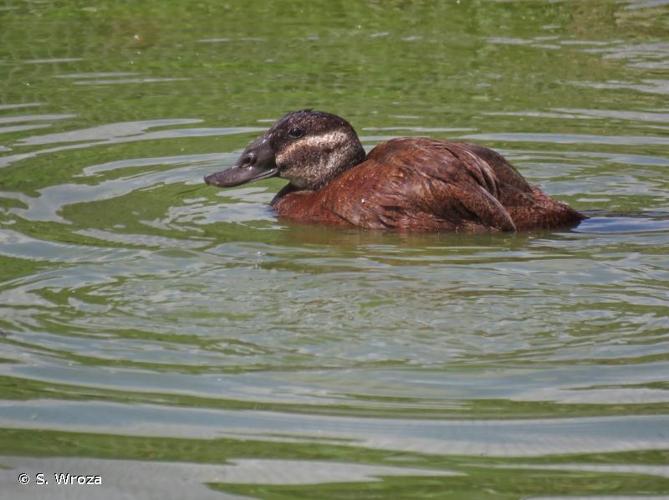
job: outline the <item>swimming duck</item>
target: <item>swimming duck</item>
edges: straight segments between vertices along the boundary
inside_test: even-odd
[[[366,154],[354,129],[346,120],[333,114],[309,109],[289,113],[277,121],[266,133],[249,144],[233,167],[204,177],[207,184],[220,187],[232,187],[252,181],[277,176],[290,181],[272,200],[271,205],[280,217],[299,222],[402,231],[508,232],[575,226],[585,217],[564,203],[553,199],[535,186],[530,185],[514,167],[495,151],[478,145],[419,137],[396,138],[380,144]]]

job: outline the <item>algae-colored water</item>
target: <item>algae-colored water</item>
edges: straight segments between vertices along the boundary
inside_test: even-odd
[[[451,499],[660,498],[669,491],[669,1],[518,2],[336,1],[246,2],[42,2],[7,0],[0,5],[0,498],[447,498]],[[529,180],[592,217],[574,230],[516,235],[399,235],[293,225],[277,220],[266,204],[283,182],[270,180],[223,191],[203,185],[203,175],[230,166],[243,147],[284,112],[307,107],[335,112],[352,121],[367,148],[391,136],[418,135],[478,142],[503,152]],[[103,485],[55,485],[54,473],[101,475]],[[18,474],[28,473],[29,484],[19,484]],[[41,471],[50,484],[35,484]]]

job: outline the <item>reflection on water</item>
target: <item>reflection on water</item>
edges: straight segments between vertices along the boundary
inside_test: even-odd
[[[664,232],[669,230],[669,214],[662,214],[657,217],[649,217],[607,216],[603,217],[599,216],[592,216],[574,230],[578,232],[597,233],[631,233]]]
[[[150,496],[156,483],[167,489],[172,498],[195,497],[199,499],[246,498],[234,495],[222,494],[206,488],[205,484],[218,483],[235,483],[281,485],[316,485],[322,483],[336,483],[377,482],[383,477],[408,476],[442,477],[456,474],[448,471],[372,465],[339,463],[316,461],[245,459],[233,460],[225,465],[183,463],[78,459],[29,459],[18,457],[9,457],[6,462],[14,469],[26,470],[33,479],[42,470],[85,470],[106,471],[102,487],[93,489],[94,494],[86,498],[117,498],[129,489],[138,496]],[[0,471],[0,481],[12,484],[10,491],[13,499],[34,498],[26,487],[15,482],[14,471]],[[61,486],[51,498],[72,499],[72,489]],[[53,483],[57,480],[49,473],[48,480]]]
[[[222,498],[306,498],[368,496],[463,498],[659,498],[669,490],[667,462],[669,327],[669,203],[667,2],[526,2],[414,3],[299,2],[277,8],[263,3],[115,6],[11,2],[0,10],[0,345],[0,480],[11,498],[33,498],[37,487],[16,482],[18,472],[103,474],[103,489],[42,488],[51,498],[142,496]],[[481,142],[502,152],[532,181],[590,216],[574,230],[511,235],[395,234],[296,225],[277,220],[267,204],[282,184],[278,179],[221,191],[203,185],[203,175],[232,164],[244,146],[284,112],[309,106],[334,111],[355,124],[367,149],[399,134]]]

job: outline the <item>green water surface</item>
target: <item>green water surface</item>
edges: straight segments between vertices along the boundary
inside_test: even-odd
[[[0,5],[0,498],[343,498],[570,499],[667,498],[669,486],[669,2],[662,0],[612,1],[325,1],[259,2],[177,1],[106,2],[5,0]],[[203,185],[202,176],[231,165],[245,145],[285,112],[308,107],[339,113],[354,124],[366,149],[395,136],[426,136],[477,142],[501,151],[532,182],[592,217],[573,230],[515,235],[401,235],[297,225],[277,220],[267,204],[284,182],[274,179],[222,191]],[[56,485],[54,473],[101,475],[102,486]],[[44,473],[50,484],[37,485],[37,473]]]

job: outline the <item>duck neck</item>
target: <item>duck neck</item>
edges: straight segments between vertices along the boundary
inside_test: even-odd
[[[332,155],[327,159],[328,165],[324,165],[322,171],[327,173],[312,190],[319,190],[344,172],[365,161],[366,157],[366,152],[356,136],[354,141],[351,141],[350,145],[339,154]]]

